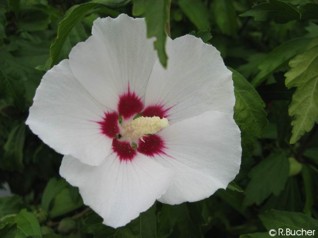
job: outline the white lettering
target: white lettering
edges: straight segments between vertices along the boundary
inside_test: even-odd
[[[278,236],[283,236],[290,237],[288,236],[295,237],[315,236],[315,234],[316,230],[311,230],[309,229],[307,230],[303,228],[299,229],[283,228],[278,228],[276,229],[270,229],[268,232],[268,233],[271,237]]]

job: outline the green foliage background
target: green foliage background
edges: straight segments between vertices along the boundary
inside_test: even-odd
[[[97,0],[93,1],[75,0],[66,1],[56,0],[0,0],[0,185],[13,194],[0,197],[0,238],[118,237],[122,238],[217,237],[231,237],[256,238],[269,237],[268,230],[283,227],[294,229],[315,229],[318,236],[318,133],[317,129],[318,115],[318,0],[141,0]],[[242,141],[243,151],[241,172],[226,190],[221,190],[206,200],[174,206],[157,203],[150,209],[125,227],[116,230],[102,225],[100,217],[83,204],[77,189],[72,187],[58,176],[61,157],[38,139],[24,124],[35,90],[45,71],[67,56],[72,46],[88,37],[92,23],[98,16],[115,16],[123,12],[136,17],[146,16],[148,37],[156,37],[155,45],[162,65],[169,65],[169,57],[165,51],[166,34],[173,38],[186,34],[192,34],[217,47],[221,52],[226,64],[233,72],[236,99],[235,118],[242,131]]]

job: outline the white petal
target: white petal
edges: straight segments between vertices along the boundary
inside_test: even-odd
[[[232,112],[235,101],[233,83],[231,77],[231,73],[225,66],[219,52],[211,45],[206,44],[194,36],[187,35],[173,40],[168,39],[167,44],[167,53],[169,58],[167,70],[163,69],[159,62],[155,63],[153,71],[151,75],[146,94],[146,105],[160,103],[171,109],[169,111],[169,118],[171,122],[178,121],[197,115],[208,110],[227,112]]]
[[[78,187],[85,204],[86,204],[96,211],[104,220],[104,224],[117,228],[125,225],[140,214],[150,208],[153,204],[167,189],[171,180],[171,175],[170,170],[157,163],[151,158],[140,155],[136,156],[131,162],[122,162],[112,153],[100,166],[94,167],[83,164],[68,155],[64,157],[60,170],[60,174],[71,184]]]
[[[143,19],[135,19],[123,14],[115,19],[109,18],[97,19],[94,23],[92,31],[92,36],[84,42],[77,44],[72,50],[69,57],[71,68],[74,74],[90,93],[96,97],[96,99],[106,106],[111,109],[116,109],[118,101],[118,96],[127,90],[129,85],[131,91],[136,92],[138,96],[144,97],[146,87],[156,56],[154,49],[152,40],[146,38],[146,26]]]
[[[36,92],[33,104],[29,112],[29,116],[26,122],[34,133],[38,135],[44,142],[61,154],[69,154],[81,160],[82,162],[93,165],[99,164],[111,151],[111,140],[100,133],[100,125],[96,122],[102,120],[104,112],[102,105],[92,98],[74,77],[71,72],[69,67],[68,60],[64,60],[45,74]]]
[[[166,194],[161,197],[160,201],[170,204],[178,204],[187,201],[197,201],[208,197],[214,193],[217,189],[226,187],[230,181],[232,181],[239,171],[241,158],[240,132],[232,117],[232,115],[228,113],[215,112],[209,111],[198,116],[173,124],[162,131],[161,134],[164,139],[167,148],[165,151],[168,156],[163,157],[160,159],[156,158],[156,161],[169,168],[174,168],[175,174],[173,181]]]

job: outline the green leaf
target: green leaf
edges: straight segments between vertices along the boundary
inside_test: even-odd
[[[24,209],[17,215],[16,220],[18,230],[26,237],[41,238],[42,238],[41,229],[38,221],[36,217],[33,213],[29,212]]]
[[[318,17],[317,13],[318,11],[318,4],[316,3],[310,3],[300,7],[300,10],[302,19],[317,19]]]
[[[118,232],[118,229],[116,229],[106,226],[103,224],[102,223],[102,218],[92,211],[91,211],[85,215],[82,220],[82,225],[80,228],[81,231],[86,234],[92,234],[92,237],[101,237],[99,238],[108,237],[112,237],[112,236],[117,238],[114,233]]]
[[[162,0],[158,1],[146,0],[133,0],[133,16],[139,16],[143,15],[145,17],[147,25],[147,35],[150,39],[150,37],[155,37],[156,39],[154,43],[154,46],[157,51],[161,64],[165,67],[167,67],[167,63],[168,57],[166,53],[165,48],[166,38],[170,31],[170,10],[171,0]]]
[[[93,0],[92,2],[96,3],[100,3],[112,8],[124,7],[126,5],[132,1],[130,0]]]
[[[232,1],[216,0],[214,0],[212,4],[212,13],[216,23],[219,28],[223,34],[230,35],[235,35],[238,29],[238,22],[236,13]]]
[[[16,236],[16,228],[17,230],[16,223],[16,214],[12,215],[7,215],[3,217],[0,218],[0,230],[1,238],[11,238]]]
[[[288,228],[295,230],[301,229],[310,230],[308,229],[314,230],[318,230],[318,220],[314,219],[311,217],[302,213],[298,212],[281,211],[275,210],[270,210],[260,215],[260,218],[262,222],[267,229],[271,229]]]
[[[1,21],[1,11],[0,13],[0,39],[1,41],[5,38],[6,32],[5,34],[5,29],[4,25]]]
[[[245,192],[244,191],[239,185],[234,182],[232,182],[227,186],[226,190],[229,190],[241,193]]]
[[[231,71],[233,72],[234,90],[236,99],[235,106],[235,111],[234,116],[235,120],[238,124],[242,132],[242,137],[243,143],[248,145],[252,143],[254,139],[261,136],[263,129],[267,124],[266,113],[264,109],[265,105],[258,93],[255,89],[241,74],[234,70]]]
[[[82,41],[83,41],[89,37],[89,35],[87,32],[86,27],[87,23],[86,19],[83,19],[83,20],[75,25],[68,34],[59,53],[59,56],[57,62],[61,59],[69,58],[68,57],[68,56],[72,48],[78,43]]]
[[[10,196],[8,197],[0,197],[0,218],[7,215],[17,213],[21,209],[23,205],[22,198],[18,196]]]
[[[102,8],[105,10],[109,10],[108,14],[109,13],[112,14],[115,12],[108,9],[107,5],[99,3],[89,2],[90,3],[85,3],[73,6],[72,8],[68,10],[64,17],[59,24],[57,33],[57,37],[51,45],[50,50],[50,57],[48,63],[47,63],[49,67],[51,67],[58,62],[59,57],[64,44],[66,39],[68,35],[75,25],[81,21],[84,17],[85,15],[93,13],[98,11]]]
[[[74,219],[68,217],[63,219],[62,219],[59,224],[57,229],[59,233],[64,234],[68,234],[75,230],[76,228],[76,223]]]
[[[273,152],[270,156],[263,160],[256,166],[252,169],[249,175],[251,179],[246,189],[245,194],[246,196],[244,202],[245,207],[254,203],[259,204],[272,194],[279,195],[284,188],[289,175],[289,162],[286,153],[283,151],[276,151],[278,152]]]
[[[78,189],[68,186],[67,187],[57,194],[55,198],[54,197],[53,205],[49,212],[49,217],[54,218],[64,215],[77,209],[84,205],[83,204],[81,197],[78,192]]]
[[[67,183],[63,180],[61,179],[54,178],[50,179],[46,186],[42,196],[41,207],[48,212],[49,212],[52,206],[53,201],[57,194],[61,192],[63,189],[67,187]]]
[[[311,131],[315,123],[318,123],[318,40],[314,40],[304,53],[298,55],[290,61],[289,65],[291,69],[285,74],[286,79],[285,83],[288,88],[295,87],[297,88],[294,94],[293,93],[292,101],[289,107],[289,115],[293,117],[292,126],[292,136],[289,143],[293,144],[296,143],[300,138],[303,135],[307,132]]]
[[[12,129],[4,146],[4,153],[5,151],[3,158],[1,158],[0,163],[0,167],[7,170],[16,171],[20,171],[24,168],[23,161],[23,151],[25,139],[25,125],[23,124],[19,124]]]
[[[202,1],[198,0],[179,0],[178,2],[180,7],[185,14],[190,20],[200,31],[205,32],[210,30],[209,15],[207,8]]]
[[[242,206],[242,204],[244,197],[243,193],[241,192],[236,191],[228,189],[224,190],[221,189],[216,192],[217,196],[221,198],[226,204],[230,206],[235,210],[244,216],[246,208]]]
[[[236,71],[232,70],[233,74],[234,88],[236,100],[235,107],[235,118],[238,123],[241,127],[242,131],[253,131],[249,134],[253,134],[258,137],[262,135],[262,130],[267,123],[266,118],[266,113],[264,109],[265,105],[258,93],[252,85],[245,79],[243,75],[242,75]]]
[[[33,69],[40,64],[43,64],[48,57],[48,52],[49,42],[41,39],[40,37],[24,32],[20,37],[13,36],[10,43],[4,47],[0,47],[0,75],[2,83],[5,87],[6,98],[12,100],[11,104],[12,104],[19,110],[24,112],[31,103],[34,93],[39,81],[42,76],[42,73]]]
[[[22,95],[24,94],[24,89],[22,84],[20,80],[17,80],[9,75],[8,75],[0,69],[1,85],[3,96],[6,97],[7,101],[18,108],[21,109],[24,107],[24,103]],[[17,60],[11,58],[12,56],[8,54],[8,55],[3,54],[2,56],[4,56],[6,60],[5,68],[9,68],[12,66],[7,66],[10,64],[10,60]],[[16,64],[16,63],[17,62],[13,63]],[[8,56],[10,57],[5,57]],[[1,64],[1,59],[0,62]]]
[[[285,64],[293,57],[304,50],[304,49],[310,41],[310,39],[305,37],[301,37],[303,38],[298,38],[285,42],[271,51],[263,58],[261,62],[258,66],[259,71],[257,75],[253,78],[252,83],[255,87],[259,86],[263,81],[267,79],[268,76]]]
[[[50,217],[53,218],[66,214],[82,206],[82,201],[77,189],[72,187],[64,180],[60,179],[52,178],[48,183],[44,191],[42,198],[41,205],[43,209],[47,211]]]
[[[141,237],[150,238],[156,238],[157,236],[157,225],[156,208],[156,204],[149,209],[145,212],[140,215],[140,235]]]
[[[184,204],[172,206],[168,205],[163,205],[162,209],[158,215],[158,237],[194,237],[198,238],[202,237],[201,231],[191,215],[188,207],[185,203]]]
[[[259,233],[245,234],[240,236],[240,238],[269,238],[269,234],[266,232],[267,233],[263,232],[265,233]]]
[[[299,177],[289,177],[286,183],[284,190],[277,196],[272,196],[267,199],[264,205],[262,208],[263,211],[274,208],[278,208],[282,210],[299,211],[304,208],[303,207],[303,195],[302,193],[303,189],[299,182]]]
[[[7,2],[8,6],[8,10],[13,10],[11,11],[17,12],[20,8],[20,1],[18,0],[8,0]]]
[[[18,13],[22,17],[17,21],[18,26],[17,27],[24,31],[32,32],[33,31],[39,31],[46,30],[50,22],[49,10],[39,6],[31,6]]]
[[[273,20],[279,23],[284,23],[293,20],[300,20],[300,14],[298,10],[292,5],[281,1],[275,0],[270,0],[270,1],[266,3],[262,3],[249,10],[240,15],[246,17],[252,17],[257,21],[264,21],[269,20],[267,19]]]
[[[158,237],[157,232],[157,225],[156,208],[156,204],[146,211],[142,213],[141,213],[139,217],[135,219],[125,226],[118,229],[116,229],[116,238],[156,238]]]
[[[281,145],[285,145],[287,141],[290,137],[290,132],[291,128],[290,124],[291,120],[288,114],[288,109],[289,101],[287,100],[273,100],[272,105],[271,103],[270,114],[272,115],[273,125],[275,125],[274,135],[273,139],[277,139],[279,144]],[[277,95],[282,96],[285,94],[287,99],[291,98],[290,97],[285,87],[284,82],[280,81],[280,85],[285,88],[282,90],[277,90]],[[273,93],[275,89],[271,89],[270,92]],[[271,84],[276,86],[275,88],[279,88],[274,84]]]
[[[303,155],[309,158],[312,162],[318,166],[318,147],[312,147],[314,148],[310,148],[306,149]]]
[[[299,162],[293,157],[289,157],[289,175],[291,176],[295,176],[299,174],[303,168],[302,164]]]
[[[315,199],[315,192],[314,177],[312,174],[312,172],[309,167],[305,165],[302,169],[303,186],[305,197],[305,203],[303,211],[307,214],[310,215],[312,212]]]

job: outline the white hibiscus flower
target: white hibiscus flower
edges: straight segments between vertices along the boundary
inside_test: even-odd
[[[226,68],[218,51],[212,46],[204,43],[198,38],[188,35],[173,40],[168,39],[166,47],[169,60],[167,70],[161,66],[153,46],[153,40],[146,38],[146,27],[144,19],[135,19],[123,14],[115,19],[110,18],[98,19],[94,22],[91,36],[84,42],[77,44],[72,50],[68,59],[64,60],[47,72],[36,92],[27,122],[31,129],[47,144],[64,156],[59,173],[71,184],[78,187],[84,202],[98,213],[104,220],[104,224],[114,227],[123,226],[153,205],[156,200],[169,204],[177,204],[188,201],[197,201],[208,197],[220,188],[225,188],[239,171],[241,157],[240,132],[233,119],[233,109],[235,101],[230,71]]]

